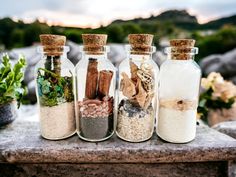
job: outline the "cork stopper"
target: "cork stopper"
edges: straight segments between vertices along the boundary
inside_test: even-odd
[[[152,53],[152,47],[153,35],[149,34],[130,34],[128,37],[129,43],[131,47],[131,54],[139,54],[141,55],[150,54],[151,51]]]
[[[106,45],[107,39],[107,35],[105,34],[82,34],[82,37],[84,48],[85,53],[89,54],[93,54],[97,55],[105,53],[104,52],[104,46]]]
[[[63,46],[64,46],[66,41],[66,37],[61,35],[42,34],[41,36],[40,34],[40,40],[42,47],[43,45],[43,50],[47,55],[58,56],[63,54]]]
[[[195,44],[195,40],[191,39],[174,39],[170,40],[170,46],[173,47],[194,47]]]
[[[192,50],[193,49],[195,44],[195,40],[191,39],[172,39],[174,40],[170,40],[171,52],[170,50],[171,54],[171,59],[178,60],[185,60],[192,59],[193,55]]]

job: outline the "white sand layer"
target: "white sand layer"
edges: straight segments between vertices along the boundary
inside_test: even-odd
[[[159,113],[160,118],[158,123],[157,130],[158,135],[163,139],[169,142],[178,143],[183,143],[188,142],[194,139],[196,134],[196,116],[197,112],[196,110],[180,111],[172,109],[160,108]]]
[[[41,106],[40,109],[40,119],[41,133],[44,138],[51,139],[62,139],[67,137],[71,135],[75,132],[76,126],[75,121],[75,117],[74,102],[69,102],[71,103],[64,103],[56,106],[50,107],[45,107]]]
[[[127,141],[134,142],[139,142],[144,141],[148,139],[152,136],[154,127],[154,117],[153,112],[150,114],[146,114],[142,117],[139,117],[139,114],[136,114],[136,116],[130,117],[124,114],[119,114],[119,117],[117,123],[117,133],[119,137]]]

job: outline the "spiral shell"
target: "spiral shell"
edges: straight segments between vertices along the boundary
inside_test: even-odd
[[[154,80],[151,74],[148,73],[140,69],[140,70],[137,71],[137,74],[140,79],[141,79],[144,89],[148,92],[149,92],[153,91],[154,87]]]

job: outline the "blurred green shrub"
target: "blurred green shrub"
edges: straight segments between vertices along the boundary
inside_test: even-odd
[[[195,38],[197,42],[197,44],[196,44],[200,51],[198,57],[200,59],[207,56],[211,54],[221,54],[230,50],[234,48],[236,48],[236,27],[234,26],[226,26],[221,29],[210,35],[206,36],[202,36],[198,33],[193,33],[193,38]]]
[[[87,29],[67,27],[53,26],[48,26],[47,24],[36,21],[30,24],[26,24],[21,21],[16,22],[9,18],[0,19],[0,46],[4,46],[2,48],[8,49],[32,45],[35,42],[39,42],[39,35],[43,33],[50,33],[57,34],[66,35],[67,39],[77,43],[82,43],[81,34],[86,33],[104,33],[108,34],[108,42],[115,43],[128,43],[127,35],[131,33],[149,33],[155,35],[154,42],[154,46],[160,47],[158,42],[162,39],[181,38],[187,38],[191,37],[197,40],[196,46],[200,47],[200,52],[196,59],[199,62],[202,58],[211,54],[222,53],[226,52],[236,47],[236,26],[232,26],[226,25],[219,29],[213,29],[215,30],[213,34],[207,33],[207,29],[201,27],[205,27],[197,23],[190,29],[182,26],[178,23],[174,21],[169,20],[161,21],[151,16],[149,20],[145,20],[139,19],[140,20],[120,21],[116,21],[105,27],[101,27],[96,29]],[[191,24],[186,22],[185,26]],[[203,31],[198,31],[201,29]]]

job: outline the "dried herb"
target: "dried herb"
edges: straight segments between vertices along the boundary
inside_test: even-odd
[[[154,78],[152,70],[152,67],[146,63],[142,63],[140,67],[140,69],[134,62],[130,61],[130,64],[131,78],[124,72],[121,73],[122,78],[120,84],[120,90],[122,91],[123,95],[127,97],[134,105],[138,105],[143,108],[146,109],[149,107],[154,96]]]

